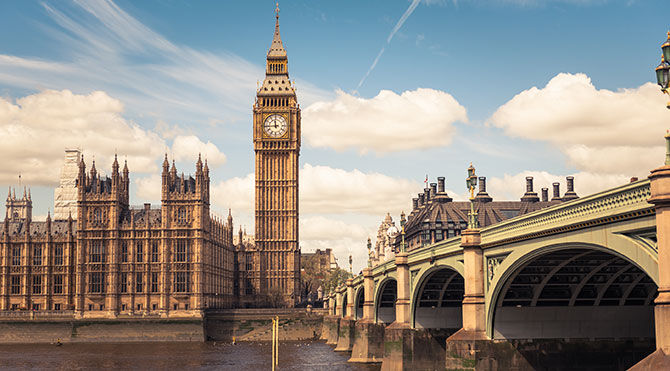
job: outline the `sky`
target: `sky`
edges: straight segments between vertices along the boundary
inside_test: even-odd
[[[347,267],[348,255],[353,254],[355,271],[366,265],[366,238],[374,239],[386,212],[397,221],[401,211],[410,212],[412,198],[423,189],[425,180],[445,175],[449,195],[464,200],[466,169],[471,162],[487,180],[489,193],[497,200],[516,200],[525,192],[525,176],[534,176],[536,190],[559,180],[564,193],[566,176],[575,176],[576,193],[583,196],[626,183],[632,177],[644,177],[664,160],[663,134],[670,126],[670,114],[652,71],[660,61],[660,47],[670,26],[665,16],[668,0],[343,0],[339,1],[285,0],[279,3],[281,33],[302,111],[303,144],[300,159],[300,243],[304,252],[333,247],[341,267]],[[160,203],[160,165],[165,153],[177,163],[178,172],[193,173],[199,152],[207,159],[211,170],[211,209],[221,216],[231,209],[236,224],[253,233],[253,183],[252,106],[257,82],[263,80],[265,57],[273,36],[274,1],[100,0],[27,1],[3,0],[0,15],[0,187],[27,185],[32,189],[35,220],[53,211],[53,190],[57,185],[66,147],[81,147],[88,166],[94,158],[98,171],[109,173],[114,154],[127,161],[131,174],[131,204]]]

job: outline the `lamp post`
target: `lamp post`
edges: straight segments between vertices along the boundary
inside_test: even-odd
[[[669,30],[667,39],[661,47],[662,51],[662,58],[661,63],[657,66],[655,70],[656,72],[657,82],[660,87],[662,92],[670,95],[668,91],[670,80],[670,64],[667,62],[670,61],[670,32]],[[670,101],[666,107],[670,110]]]
[[[475,173],[475,169],[471,163],[468,169],[468,176],[466,179],[466,184],[468,189],[470,193],[470,210],[468,224],[468,229],[475,229],[479,228],[478,218],[474,208],[474,190],[477,183],[477,176]]]

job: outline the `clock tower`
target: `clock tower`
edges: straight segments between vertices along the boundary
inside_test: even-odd
[[[253,286],[260,299],[267,298],[275,301],[281,297],[285,305],[294,306],[300,299],[300,255],[298,217],[298,176],[301,133],[300,122],[300,110],[294,87],[289,79],[287,57],[280,35],[279,22],[279,9],[277,5],[276,14],[276,21],[272,43],[267,55],[265,80],[258,89],[253,109],[253,137],[255,156],[255,246],[253,269],[251,275]]]

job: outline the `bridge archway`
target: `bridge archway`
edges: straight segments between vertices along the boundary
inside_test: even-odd
[[[393,278],[387,277],[379,283],[375,297],[375,322],[389,324],[395,321],[396,314],[395,313],[395,303],[397,299],[397,281]]]
[[[459,330],[462,326],[462,303],[464,292],[464,277],[451,266],[443,265],[438,265],[425,270],[420,276],[413,292],[411,303],[411,315],[410,322],[413,328],[437,328]]]
[[[657,293],[657,286],[653,279],[657,274],[648,265],[635,263],[630,256],[601,246],[586,244],[550,246],[530,251],[517,257],[509,256],[498,276],[492,283],[489,291],[487,331],[493,339],[601,339],[654,338],[653,300]],[[638,259],[644,263],[649,259]]]
[[[354,314],[354,319],[359,319],[363,318],[364,295],[364,289],[362,286],[356,290],[355,295],[356,301],[355,299],[354,306],[355,307]]]

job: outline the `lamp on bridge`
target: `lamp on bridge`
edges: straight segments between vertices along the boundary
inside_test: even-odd
[[[470,194],[470,210],[468,224],[468,229],[475,229],[479,228],[478,218],[474,208],[474,190],[477,184],[477,176],[475,173],[475,169],[471,163],[468,169],[468,176],[466,179],[466,185],[469,190]]]
[[[662,92],[670,95],[668,91],[668,87],[670,82],[670,64],[667,62],[670,61],[670,30],[668,33],[668,38],[665,42],[661,47],[662,51],[662,60],[658,67],[654,70],[656,71],[657,82],[661,88]],[[666,107],[670,110],[670,101]]]

